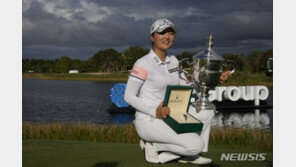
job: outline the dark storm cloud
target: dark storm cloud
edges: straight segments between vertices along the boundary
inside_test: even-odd
[[[205,46],[206,38],[211,32],[215,37],[215,42],[217,51],[232,53],[247,53],[252,50],[257,49],[264,50],[272,48],[272,1],[268,0],[190,0],[186,1],[170,0],[159,1],[153,0],[104,0],[100,1],[80,0],[71,1],[61,0],[42,1],[34,0],[23,0],[23,58],[44,58],[49,59],[64,56],[75,58],[85,59],[91,56],[100,49],[113,48],[121,52],[129,46],[137,45],[143,47],[150,48],[149,31],[151,25],[155,19],[162,18],[168,18],[176,25],[178,32],[174,46],[171,51],[176,53],[180,53],[184,51],[197,51]]]

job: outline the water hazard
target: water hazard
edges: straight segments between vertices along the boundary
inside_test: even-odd
[[[82,81],[61,81],[51,80],[29,79],[23,79],[22,104],[23,111],[22,116],[23,121],[44,122],[53,122],[51,121],[67,122],[99,123],[100,124],[105,123],[110,121],[110,115],[106,111],[107,107],[109,107],[111,103],[109,99],[109,92],[114,83],[108,82]]]
[[[98,124],[113,123],[111,115],[106,110],[111,104],[109,97],[109,92],[115,83],[115,82],[80,81],[67,81],[51,80],[29,79],[24,79],[22,85],[22,102],[22,117],[23,121],[42,122],[71,122],[94,123]],[[223,126],[232,126],[252,128],[256,127],[267,128],[272,126],[272,110],[261,112],[260,113],[257,118],[254,111],[245,113],[237,112],[233,112],[229,113],[221,112],[215,115],[212,125],[220,127]],[[272,93],[268,100],[272,100]]]

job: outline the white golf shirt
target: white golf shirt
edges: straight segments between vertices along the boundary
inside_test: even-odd
[[[136,118],[143,118],[152,116],[156,117],[155,112],[158,106],[164,99],[166,89],[167,85],[181,85],[183,81],[180,77],[179,68],[178,66],[179,62],[175,56],[171,55],[166,55],[166,61],[162,62],[157,56],[151,48],[149,53],[136,61],[129,77],[127,85],[127,89],[125,95],[125,101],[135,108],[136,108]],[[138,92],[137,98],[129,98],[129,91],[134,89],[139,89]],[[132,88],[128,85],[134,82],[136,82],[142,86],[136,86]]]

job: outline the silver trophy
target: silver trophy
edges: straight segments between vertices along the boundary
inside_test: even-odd
[[[209,101],[208,96],[209,98],[209,90],[214,89],[218,85],[220,77],[223,71],[230,70],[232,74],[235,70],[235,63],[231,61],[225,61],[224,58],[219,55],[212,49],[213,45],[213,37],[211,34],[208,38],[209,41],[207,45],[207,49],[203,50],[192,57],[192,59],[187,58],[180,61],[180,68],[184,73],[187,78],[192,81],[193,85],[197,92],[201,92],[199,98],[196,102],[191,103],[192,106],[195,107],[197,112],[204,110],[215,110],[215,105]]]

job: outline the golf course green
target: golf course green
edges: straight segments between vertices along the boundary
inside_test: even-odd
[[[152,166],[171,167],[188,167],[199,166],[192,164],[182,164],[175,161],[164,164],[152,164],[145,162],[143,153],[138,144],[111,143],[103,142],[73,141],[65,140],[23,140],[22,145],[22,161],[23,167],[148,167]],[[251,150],[219,148],[211,145],[208,153],[203,153],[202,155],[213,159],[214,163],[206,166],[221,167],[263,167],[272,166],[272,152]],[[220,161],[221,155],[223,153],[266,153],[266,159],[263,161]]]

